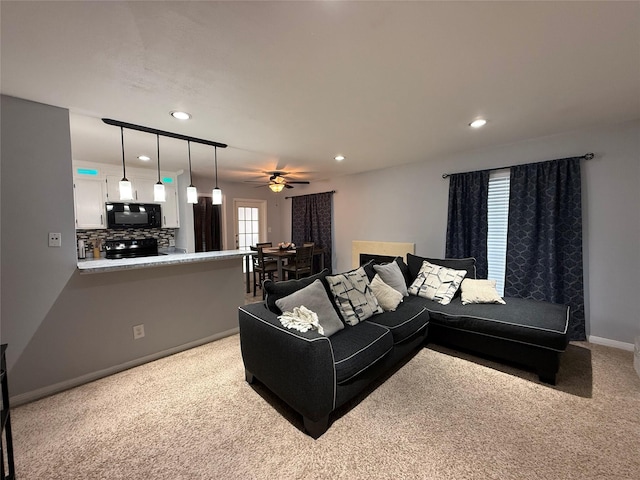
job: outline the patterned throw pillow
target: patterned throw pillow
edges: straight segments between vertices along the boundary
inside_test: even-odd
[[[327,281],[336,303],[346,323],[353,326],[377,313],[382,313],[383,311],[371,290],[370,284],[363,267],[357,269],[343,274],[328,276],[324,279]]]
[[[459,287],[467,272],[466,270],[455,270],[431,264],[425,260],[416,278],[408,290],[409,293],[415,295],[427,298],[435,301],[443,305],[449,304]]]

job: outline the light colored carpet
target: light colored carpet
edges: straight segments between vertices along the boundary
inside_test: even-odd
[[[369,478],[408,479],[640,479],[640,381],[632,366],[632,353],[585,343],[572,344],[563,358],[558,388],[540,384],[532,373],[495,364],[439,347],[423,349],[352,409],[340,412],[327,433],[315,441],[301,432],[301,420],[262,386],[251,387],[245,381],[238,334],[17,408],[12,413],[18,480],[93,479],[279,479]]]

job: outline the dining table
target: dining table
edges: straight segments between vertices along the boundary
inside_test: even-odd
[[[287,259],[295,258],[296,252],[296,248],[282,249],[278,247],[265,247],[263,250],[263,255],[276,259],[277,263],[277,269],[278,281],[283,280],[283,267]],[[320,271],[324,270],[324,257],[325,249],[322,247],[314,246],[313,257],[320,256]]]

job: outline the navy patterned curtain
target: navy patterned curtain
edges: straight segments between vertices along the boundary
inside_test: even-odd
[[[450,175],[447,231],[446,238],[446,258],[463,258],[472,257],[476,258],[476,277],[482,279],[486,279],[488,272],[487,249],[488,219],[488,191],[490,171],[484,170]]]
[[[321,193],[292,197],[292,242],[297,245],[301,245],[305,242],[314,242],[317,247],[324,247],[324,264],[331,272],[332,266],[332,198],[333,192]],[[314,271],[317,271],[319,265],[314,265]]]
[[[528,298],[569,305],[571,313],[569,328],[570,340],[585,340],[585,330],[583,275],[581,182],[580,157],[576,157],[511,167],[510,180],[510,194],[505,282],[505,296]]]

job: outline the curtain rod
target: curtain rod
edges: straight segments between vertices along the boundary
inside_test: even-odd
[[[302,197],[306,196],[322,194],[322,193],[326,193],[333,194],[337,192],[334,190],[326,192],[321,192],[314,194],[309,194],[294,196],[286,196],[285,199],[288,199]]]
[[[109,125],[150,133],[155,135],[159,135],[186,141],[222,148],[227,148],[227,144],[217,142],[193,137],[143,126],[106,118],[102,118],[103,122]]]
[[[584,155],[579,157],[566,157],[561,159],[551,160],[546,161],[554,161],[565,160],[573,158],[579,158],[581,159],[590,160],[594,158],[594,153],[588,153]],[[478,171],[492,171],[506,169],[517,165],[512,165],[510,166],[499,167],[480,170]],[[442,178],[444,179],[454,174],[447,173],[443,173]],[[534,163],[541,163],[545,161],[539,162],[531,162]],[[469,173],[467,172],[461,172],[464,173]]]

